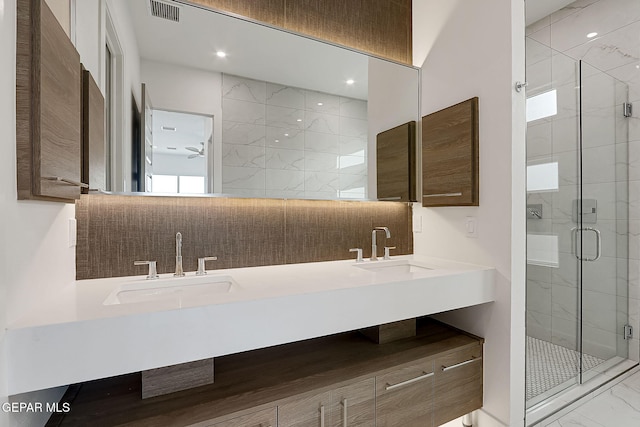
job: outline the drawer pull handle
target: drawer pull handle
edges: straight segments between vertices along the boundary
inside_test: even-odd
[[[471,363],[477,361],[482,360],[482,357],[472,357],[471,359],[454,365],[448,366],[449,367],[442,366],[442,372],[446,372],[446,371],[460,367]]]
[[[325,427],[325,409],[324,405],[321,405],[320,410],[320,427]]]
[[[396,196],[394,197],[388,197],[378,198],[379,201],[388,201],[397,200],[401,200],[402,197],[400,196]]]
[[[433,376],[435,374],[432,372],[430,373],[425,373],[422,375],[408,380],[403,382],[392,385],[387,384],[385,387],[385,390],[388,391],[407,385]]]
[[[89,185],[84,183],[68,179],[55,176],[50,176],[52,177],[41,177],[41,179],[50,181],[54,181],[69,185],[76,186],[83,188],[89,188]]]
[[[348,427],[347,404],[348,405],[347,399],[345,398],[342,403],[343,403],[343,427]]]
[[[456,197],[461,196],[464,194],[461,192],[454,192],[452,193],[448,193],[428,194],[423,194],[423,197]]]

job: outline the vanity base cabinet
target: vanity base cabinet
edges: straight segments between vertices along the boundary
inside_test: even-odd
[[[375,378],[370,378],[358,382],[340,387],[331,391],[330,420],[328,427],[376,427]]]
[[[376,425],[383,427],[428,427],[433,425],[433,376],[433,359],[425,359],[404,366],[392,372],[376,377]]]
[[[330,392],[327,392],[319,394],[305,397],[278,406],[278,427],[309,427],[328,426],[328,422],[330,415],[329,407],[331,396]]]
[[[85,426],[97,421],[102,425],[121,425],[144,427],[167,425],[198,427],[423,427],[436,426],[477,409],[482,406],[482,339],[426,318],[418,318],[416,336],[383,344],[375,344],[358,332],[354,331],[230,355],[216,357],[216,380],[213,384],[141,400],[140,374],[132,374],[84,383],[77,387],[71,387],[60,403],[69,403],[73,410],[66,414],[55,414],[49,422],[49,426]]]
[[[469,348],[465,348],[458,351],[439,358],[435,360],[434,391],[434,424],[438,426],[482,407],[483,401],[483,379],[482,356],[482,346],[478,344]]]
[[[256,412],[251,414],[244,415],[224,421],[216,422],[210,424],[206,427],[278,427],[277,418],[277,410],[275,407]]]

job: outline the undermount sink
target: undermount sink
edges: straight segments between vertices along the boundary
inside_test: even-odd
[[[376,273],[395,274],[418,273],[422,273],[433,269],[431,268],[411,260],[402,259],[404,260],[392,260],[370,261],[364,263],[353,265],[356,267],[361,268]]]
[[[116,289],[108,296],[102,305],[129,304],[133,303],[167,301],[179,303],[185,300],[198,300],[203,301],[240,290],[239,286],[230,275],[204,275],[200,276],[159,279],[155,280],[140,280],[123,284]]]

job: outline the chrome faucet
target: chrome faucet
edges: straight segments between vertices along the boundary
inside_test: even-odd
[[[175,271],[174,276],[181,277],[186,276],[183,270],[182,261],[182,235],[179,231],[176,235],[176,267]]]
[[[377,231],[384,231],[387,239],[391,237],[390,230],[386,227],[375,227],[372,232],[372,251],[370,260],[375,262],[378,258],[377,257],[377,248],[376,235]]]

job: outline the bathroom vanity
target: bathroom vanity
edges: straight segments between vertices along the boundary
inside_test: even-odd
[[[375,344],[355,331],[216,358],[216,380],[214,384],[150,399],[140,399],[140,374],[133,374],[71,386],[63,400],[71,405],[72,412],[51,418],[49,425],[64,426],[85,426],[98,420],[106,425],[157,426],[290,426],[436,426],[482,407],[482,340],[424,317],[418,320],[418,336],[381,345]]]
[[[76,281],[55,296],[41,302],[39,310],[10,325],[7,331],[8,359],[12,367],[8,380],[10,395],[126,374],[305,340],[494,301],[494,268],[411,255],[394,257],[390,260],[358,263],[348,260],[219,270],[206,274],[209,285],[219,280],[232,282],[230,287],[206,296],[198,293],[182,298],[165,298],[144,300],[145,287],[187,286],[195,277],[193,271],[182,279],[163,274],[158,281],[147,281],[144,276]],[[128,291],[136,292],[134,300],[127,299]]]

